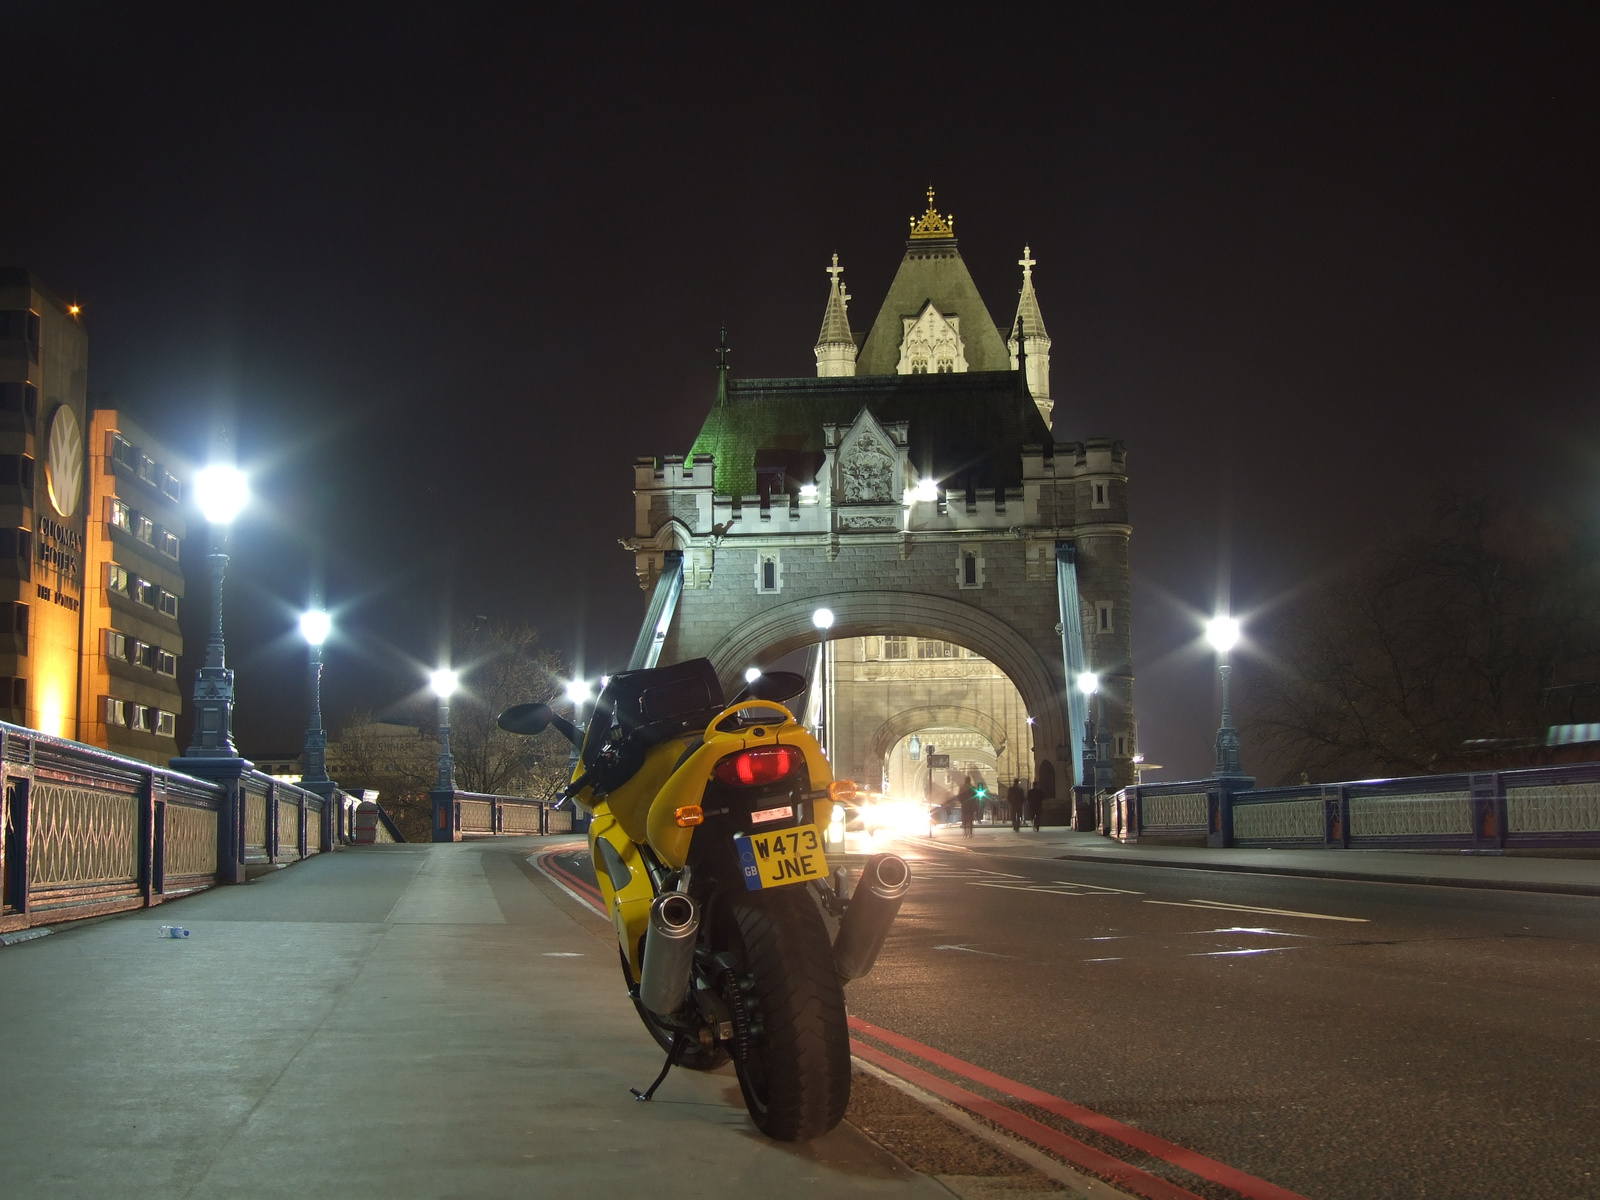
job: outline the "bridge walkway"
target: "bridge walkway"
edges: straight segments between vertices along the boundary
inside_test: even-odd
[[[73,925],[0,951],[0,1191],[12,1198],[350,1197],[648,1196],[651,1200],[721,1194],[763,1197],[949,1197],[935,1181],[910,1171],[847,1125],[808,1147],[780,1146],[757,1135],[747,1121],[732,1075],[675,1072],[654,1104],[636,1104],[626,1089],[647,1083],[661,1064],[618,984],[614,942],[606,924],[561,893],[526,861],[550,839],[498,839],[454,844],[374,846],[321,856],[243,886],[220,888],[159,907]],[[160,937],[162,923],[190,929],[186,941]]]

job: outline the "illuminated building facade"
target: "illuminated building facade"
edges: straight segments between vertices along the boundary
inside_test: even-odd
[[[87,338],[77,309],[24,270],[0,270],[0,719],[163,765],[177,753],[175,724],[180,705],[176,666],[181,647],[177,616],[183,585],[179,562],[184,526],[180,505],[186,467],[125,416],[111,409],[90,409],[87,397]]]
[[[77,735],[79,658],[84,585],[84,539],[86,500],[84,449],[87,395],[87,340],[75,309],[25,271],[0,270],[0,674],[0,717],[55,735],[73,737]]]
[[[176,719],[182,705],[176,663],[182,650],[177,614],[184,589],[180,563],[186,529],[181,506],[189,468],[124,413],[114,409],[93,409],[88,440],[89,494],[84,558],[88,583],[83,610],[82,684],[78,694],[79,740],[162,765],[177,754]]]

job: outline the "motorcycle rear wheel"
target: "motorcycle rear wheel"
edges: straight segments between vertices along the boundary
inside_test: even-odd
[[[844,1116],[850,1097],[851,1065],[845,1002],[826,927],[807,889],[793,886],[771,891],[722,893],[715,903],[714,948],[732,953],[742,985],[742,1000],[754,1023],[744,1060],[734,1058],[738,1081],[750,1116],[760,1130],[777,1141],[800,1141],[819,1137],[834,1128]]]

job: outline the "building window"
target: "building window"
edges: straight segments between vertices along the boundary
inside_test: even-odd
[[[1110,507],[1108,496],[1108,488],[1105,482],[1095,482],[1092,486],[1092,508],[1101,509]]]
[[[110,697],[102,697],[102,710],[104,723],[109,726],[124,726],[128,724],[130,706],[127,702]]]
[[[924,374],[929,373],[929,369],[928,360],[919,358],[912,361],[911,369],[911,373],[916,374]]]
[[[25,383],[0,383],[0,411],[20,414],[28,421],[32,421],[37,415],[37,386]]]
[[[135,512],[133,516],[133,532],[135,537],[146,544],[154,546],[155,538],[155,527],[153,522],[142,514]]]
[[[15,602],[11,605],[13,630],[20,645],[19,652],[26,653],[25,647],[29,632],[29,607],[26,603]]]
[[[157,603],[158,610],[165,615],[175,618],[178,616],[178,596],[162,590],[158,592]]]
[[[125,635],[119,632],[107,629],[104,633],[104,653],[108,658],[126,661],[128,657],[127,650],[127,639]]]
[[[959,550],[957,581],[959,587],[963,589],[974,589],[983,587],[985,582],[984,560],[977,546],[961,546]]]
[[[25,711],[27,706],[27,679],[18,677],[11,680],[10,693],[12,707],[20,713]]]
[[[917,658],[922,659],[939,659],[956,658],[961,656],[960,648],[947,641],[932,639],[917,639]]]
[[[26,340],[29,359],[35,363],[39,363],[40,319],[38,314],[27,310],[12,310],[0,312],[0,338],[11,340]]]
[[[157,735],[167,737],[175,737],[175,714],[162,710],[156,710],[155,731]]]
[[[176,671],[176,658],[171,652],[157,648],[154,651],[154,669],[159,673],[171,677],[175,677]]]
[[[168,472],[163,471],[161,474],[160,491],[175,503],[180,503],[182,499],[182,486],[179,480]]]
[[[179,538],[165,529],[158,529],[156,540],[156,546],[161,553],[175,560],[179,559]]]
[[[757,591],[763,593],[778,593],[782,587],[782,569],[780,555],[776,552],[758,552],[757,557],[756,584]]]
[[[119,434],[113,431],[109,435],[108,457],[115,463],[119,463],[129,468],[136,471],[138,455],[135,447]]]
[[[944,357],[937,359],[937,373],[953,373],[954,367],[953,359]]]
[[[124,596],[131,596],[130,583],[130,576],[125,569],[115,564],[107,564],[106,571],[106,584],[108,591]]]
[[[158,471],[156,463],[145,454],[138,454],[137,473],[141,480],[154,486],[158,484]]]
[[[1120,758],[1127,757],[1126,744],[1126,736],[1120,734],[1115,736],[1115,756]]]
[[[130,591],[133,598],[140,603],[149,606],[155,606],[160,589],[149,581],[136,576],[131,579]]]
[[[1104,633],[1113,631],[1113,603],[1109,601],[1097,601],[1096,606],[1096,631]]]
[[[0,484],[19,485],[24,489],[32,489],[34,482],[34,459],[26,455],[0,455]]]
[[[129,727],[137,731],[144,732],[153,732],[152,711],[148,706],[140,705],[129,705]]]
[[[130,639],[128,659],[133,664],[143,668],[149,669],[153,667],[152,646],[137,639]]]
[[[133,532],[133,513],[129,506],[123,501],[113,498],[108,498],[108,511],[107,520],[110,525],[130,534]]]
[[[888,659],[907,659],[909,655],[909,640],[906,636],[894,635],[884,636],[883,643],[883,658]]]

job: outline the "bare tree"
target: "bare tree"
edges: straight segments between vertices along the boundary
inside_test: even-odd
[[[409,840],[428,840],[430,836],[430,804],[427,794],[436,779],[438,744],[433,730],[376,721],[368,710],[355,710],[348,714],[327,746],[328,773],[350,792],[373,790],[379,793],[379,801]]]
[[[1247,733],[1264,751],[1271,770],[1286,780],[1342,778],[1477,769],[1537,761],[1548,724],[1587,717],[1598,695],[1585,682],[1600,679],[1600,603],[1593,547],[1573,531],[1517,513],[1490,499],[1453,497],[1442,502],[1426,531],[1385,544],[1358,569],[1315,592],[1281,623],[1270,643],[1278,666],[1255,690],[1260,699],[1246,719]]]
[[[454,659],[461,665],[463,688],[451,702],[451,738],[459,788],[467,791],[548,799],[567,781],[568,743],[552,730],[533,738],[506,733],[496,724],[499,713],[514,704],[557,699],[565,672],[559,656],[539,645],[537,632],[526,624],[476,622],[456,628]]]

